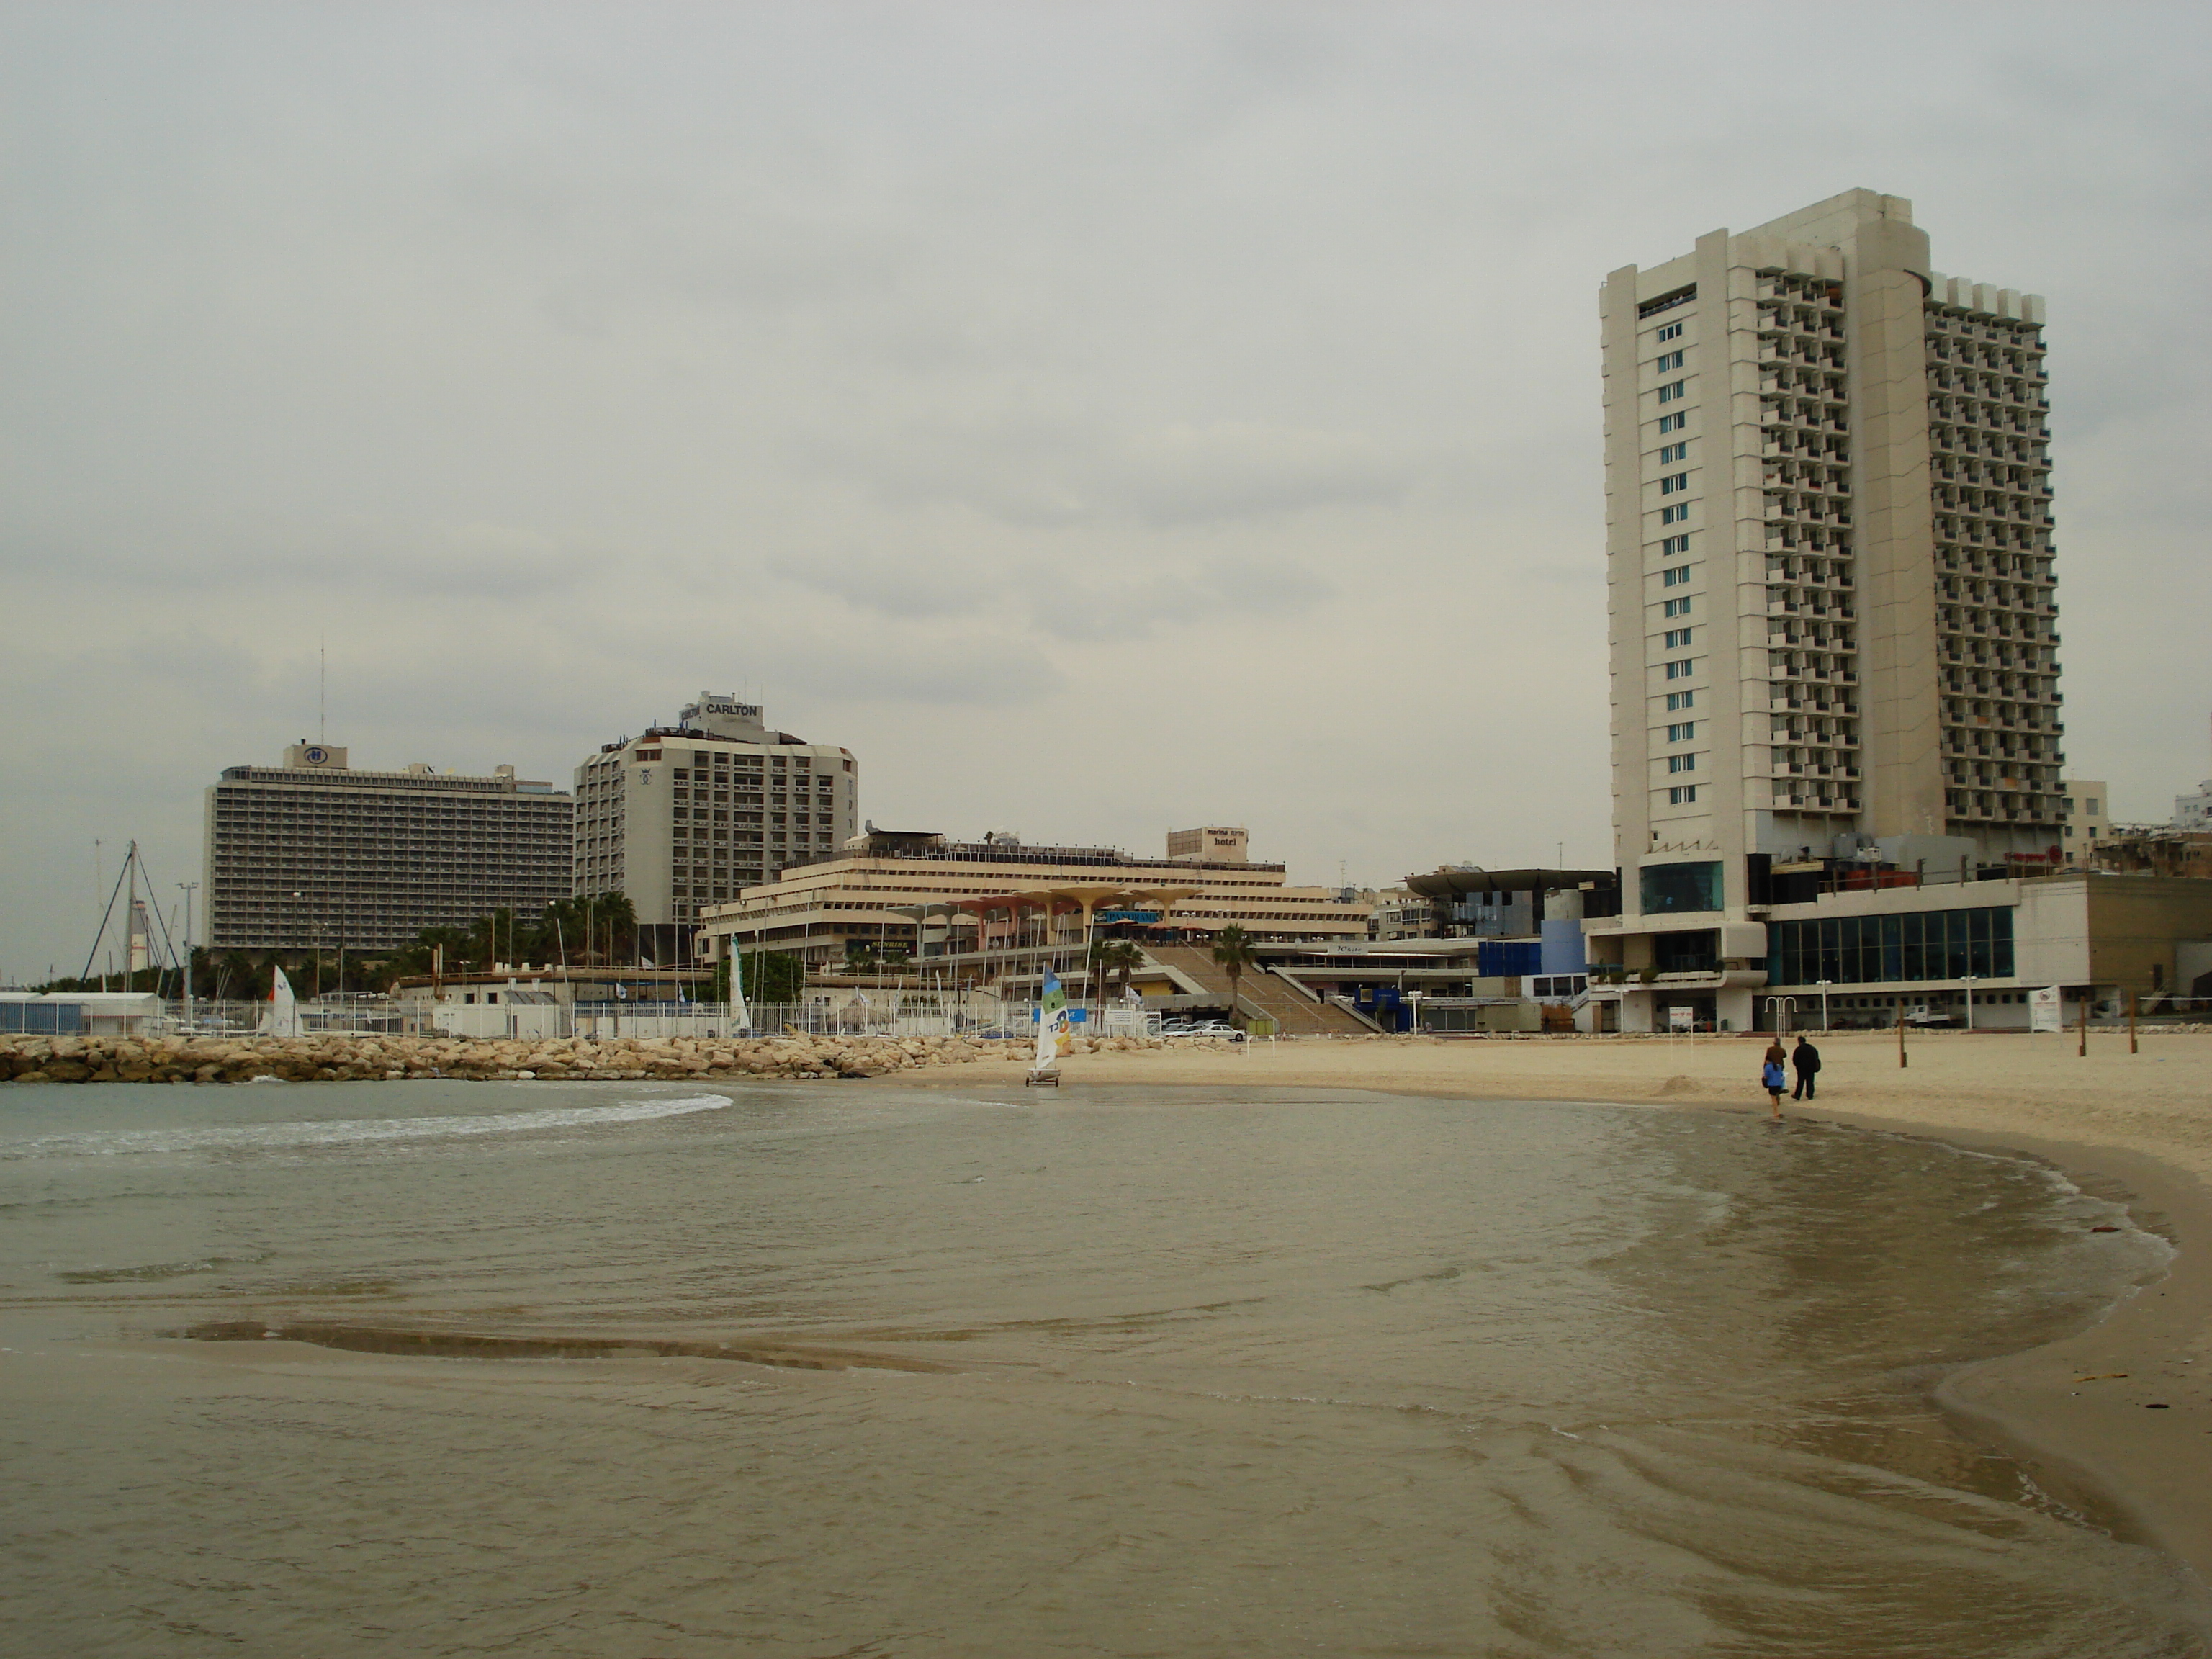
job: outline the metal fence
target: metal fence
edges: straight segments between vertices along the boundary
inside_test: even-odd
[[[443,1036],[489,1040],[731,1038],[776,1036],[904,1037],[962,1036],[1031,1040],[1036,1030],[1036,1004],[977,999],[978,1006],[933,996],[893,993],[875,1002],[733,1005],[716,1002],[587,1001],[434,1005],[366,998],[296,1003],[296,1035]],[[161,1002],[158,1012],[122,1018],[81,1018],[59,1035],[121,1034],[233,1038],[275,1034],[269,1002],[198,1000]],[[1126,1004],[1070,1004],[1072,1025],[1077,1036],[1158,1036],[1161,1016]]]

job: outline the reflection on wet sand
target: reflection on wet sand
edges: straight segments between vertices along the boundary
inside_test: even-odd
[[[732,1091],[726,1109],[609,1109],[619,1095],[438,1084],[158,1093],[162,1110],[81,1085],[67,1133],[0,1120],[5,1215],[0,1382],[12,1429],[13,1617],[42,1651],[605,1654],[1243,1655],[1321,1649],[1349,1654],[2170,1656],[2208,1652],[2203,1594],[2166,1559],[2048,1499],[2015,1462],[1961,1437],[1928,1402],[1942,1369],[2075,1328],[2166,1261],[2167,1248],[2039,1167],[1875,1134],[1585,1106],[1094,1091],[1048,1104],[897,1091]]]

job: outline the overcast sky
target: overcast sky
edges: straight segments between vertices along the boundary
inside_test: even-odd
[[[2069,770],[2108,780],[2120,816],[2159,818],[2208,771],[2212,221],[2211,12],[2167,6],[786,5],[11,4],[0,12],[0,979],[80,966],[96,915],[94,842],[139,839],[165,884],[198,875],[204,786],[316,730],[318,641],[328,638],[329,738],[371,768],[408,763],[552,778],[705,688],[751,693],[781,726],[859,755],[863,815],[884,825],[1159,848],[1169,827],[1231,821],[1299,880],[1383,883],[1441,862],[1610,864],[1596,288],[1604,275],[1856,185],[1911,198],[1942,270],[2049,295]]]

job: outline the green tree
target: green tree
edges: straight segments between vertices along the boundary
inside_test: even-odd
[[[1119,979],[1121,998],[1126,1002],[1133,973],[1144,963],[1144,953],[1140,946],[1132,940],[1115,941],[1110,947],[1107,966],[1116,973]]]
[[[752,951],[743,955],[744,988],[748,1000],[755,1003],[775,1005],[794,1004],[804,1000],[805,967],[800,957],[793,953]],[[729,963],[726,959],[718,965],[717,984],[722,1000],[729,1000]]]
[[[420,930],[415,940],[388,955],[383,963],[380,975],[387,990],[400,979],[428,977],[438,972],[440,946],[444,948],[444,971],[448,974],[467,971],[473,947],[469,932],[453,927],[431,927]]]
[[[584,900],[556,899],[544,906],[531,934],[531,959],[550,963],[572,964],[582,963],[587,945],[587,927]]]
[[[617,889],[586,896],[574,902],[582,914],[586,943],[582,954],[575,959],[586,963],[627,963],[635,958],[636,921],[633,901]]]
[[[1257,963],[1257,951],[1253,941],[1241,925],[1231,923],[1219,930],[1212,951],[1212,960],[1224,969],[1230,980],[1231,994],[1231,1023],[1241,1028],[1241,1011],[1238,1006],[1241,977]]]
[[[1105,1000],[1108,978],[1118,975],[1121,993],[1125,1000],[1131,975],[1143,963],[1143,951],[1134,942],[1125,939],[1094,940],[1090,955],[1092,994],[1102,1004]]]
[[[481,965],[484,972],[491,972],[495,961],[514,962],[519,957],[514,948],[515,919],[512,908],[501,907],[486,916],[478,917],[466,930],[466,948],[470,963]]]

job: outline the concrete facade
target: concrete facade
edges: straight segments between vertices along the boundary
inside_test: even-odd
[[[487,776],[461,776],[416,763],[398,772],[351,769],[345,747],[303,741],[289,746],[278,768],[230,767],[206,793],[204,877],[207,906],[203,943],[211,949],[392,949],[430,927],[464,927],[500,908],[529,917],[568,891],[574,799],[546,782],[519,780],[508,765]]]
[[[2094,866],[2098,848],[2112,838],[2107,784],[2101,781],[2068,780],[2062,782],[2062,811],[2064,816],[2061,842],[2064,860],[2069,866],[2085,867]]]
[[[577,768],[572,885],[577,897],[618,890],[631,900],[641,927],[686,929],[705,906],[733,901],[744,888],[773,880],[788,866],[827,859],[857,833],[857,765],[852,752],[768,728],[760,707],[704,691],[672,727],[651,727],[641,736],[608,744]]]
[[[1113,848],[1024,846],[1008,836],[959,843],[932,833],[877,832],[833,860],[784,871],[780,879],[745,891],[736,903],[710,906],[700,917],[707,953],[719,957],[732,948],[791,951],[817,968],[844,961],[848,941],[900,950],[949,972],[978,969],[985,958],[1034,971],[1042,963],[1072,969],[1096,929],[1169,930],[1180,936],[1206,939],[1234,922],[1261,939],[1365,941],[1369,907],[1332,889],[1288,886],[1285,866],[1236,860],[1142,859]]]
[[[1623,915],[1587,924],[1595,957],[1635,971],[1689,947],[1668,934],[1698,933],[1720,1018],[1747,1025],[1767,952],[1753,900],[1769,865],[1846,856],[1911,837],[1979,862],[2050,854],[2062,839],[2056,615],[2041,300],[1938,275],[1905,199],[1855,190],[1742,234],[1717,230],[1664,265],[1614,270],[1601,289],[1614,826]],[[1653,1000],[1632,995],[1621,1005],[1625,1030],[1652,1029]]]

